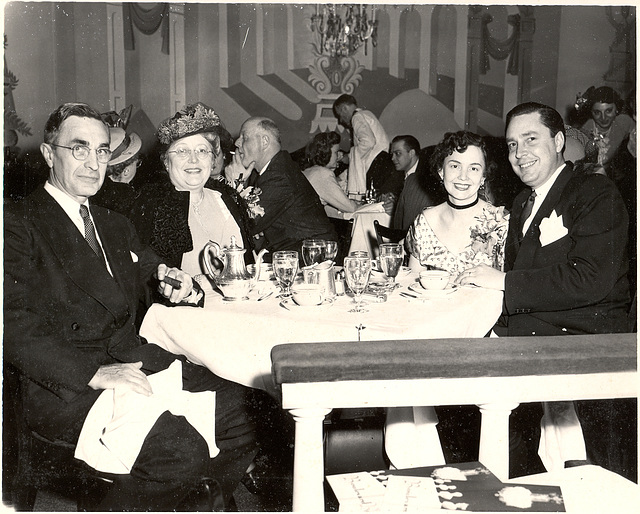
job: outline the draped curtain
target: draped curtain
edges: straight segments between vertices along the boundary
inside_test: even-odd
[[[145,4],[132,3],[124,2],[123,10],[124,45],[126,50],[135,50],[135,44],[133,26],[146,35],[151,35],[161,28],[162,42],[162,52],[168,55],[170,46],[169,31],[169,3],[159,3],[150,8]]]
[[[490,67],[489,56],[500,61],[509,57],[507,72],[512,75],[518,75],[518,71],[519,65],[518,61],[520,29],[520,15],[518,14],[508,16],[507,21],[513,28],[512,34],[506,39],[501,41],[491,36],[488,25],[493,19],[491,15],[486,14],[482,19],[481,53],[480,74],[486,74]]]

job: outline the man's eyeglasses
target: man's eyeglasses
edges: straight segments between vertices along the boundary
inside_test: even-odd
[[[169,151],[166,153],[172,153],[176,154],[177,158],[181,160],[185,160],[189,158],[193,153],[199,161],[206,158],[213,154],[213,151],[205,147],[199,147],[193,150],[185,147],[181,147],[174,150]]]
[[[91,149],[84,145],[75,145],[71,147],[50,143],[50,145],[55,147],[68,149],[72,151],[72,154],[75,159],[79,161],[85,161],[89,156]],[[99,148],[95,150],[98,162],[103,163],[108,163],[111,158],[112,154],[111,150],[108,148]]]

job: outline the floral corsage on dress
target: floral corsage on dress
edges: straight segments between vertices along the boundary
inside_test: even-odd
[[[260,196],[262,192],[260,188],[253,186],[245,186],[241,179],[236,179],[230,185],[244,201],[247,207],[247,212],[250,218],[254,219],[265,214],[264,208],[260,204]]]
[[[504,247],[508,229],[509,214],[503,206],[497,207],[488,205],[484,207],[481,215],[475,217],[477,224],[471,228],[471,244],[470,251],[477,256],[488,256],[491,262],[491,266],[496,269],[502,270],[504,265]],[[477,260],[472,257],[471,260]]]

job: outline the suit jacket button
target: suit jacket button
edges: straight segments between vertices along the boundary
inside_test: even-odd
[[[75,331],[79,330],[80,327],[78,323],[77,322],[73,322],[75,323],[72,323],[71,327],[73,331]]]

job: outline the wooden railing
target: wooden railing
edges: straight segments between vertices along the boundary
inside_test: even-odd
[[[580,336],[442,339],[353,343],[302,343],[278,345],[272,351],[274,382],[281,387],[283,408],[290,410],[296,422],[293,511],[318,511],[324,509],[323,475],[322,420],[331,409],[367,406],[385,407],[423,405],[478,405],[482,413],[480,460],[501,479],[508,479],[508,421],[510,413],[519,403],[545,401],[638,397],[636,333]]]

